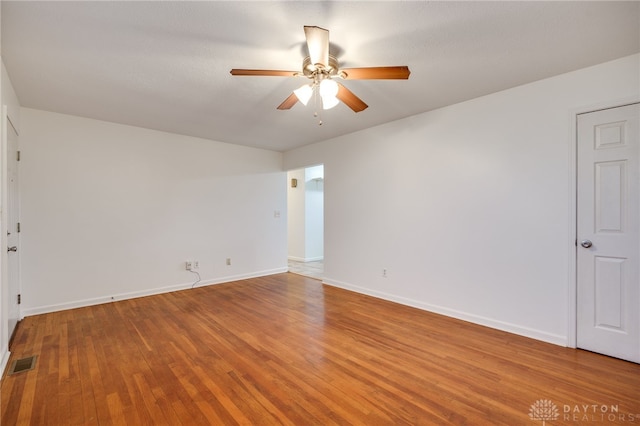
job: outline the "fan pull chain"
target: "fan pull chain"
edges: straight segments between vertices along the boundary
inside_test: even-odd
[[[318,111],[322,109],[320,108],[319,107],[319,101],[317,85],[318,84],[314,84],[314,104],[315,108],[314,117],[318,119],[318,124],[320,127],[323,123],[320,113]]]

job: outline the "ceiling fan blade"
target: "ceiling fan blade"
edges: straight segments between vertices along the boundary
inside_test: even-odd
[[[298,99],[294,92],[289,97],[284,100],[277,108],[277,109],[282,110],[287,110],[292,108],[298,101]]]
[[[336,97],[350,108],[356,113],[362,111],[369,106],[365,103],[352,92],[344,86],[338,82],[338,92]]]
[[[230,74],[236,76],[272,76],[291,77],[296,76],[300,72],[294,71],[272,70],[245,69],[231,69]]]
[[[329,62],[329,31],[325,29],[315,26],[304,26],[305,35],[307,43],[311,64],[315,65],[320,64],[327,69]]]
[[[341,73],[345,74],[344,79],[408,79],[410,74],[409,66],[389,66],[387,67],[352,68],[341,69]]]

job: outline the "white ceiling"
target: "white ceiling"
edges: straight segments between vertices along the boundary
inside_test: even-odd
[[[640,52],[640,2],[299,2],[287,1],[253,2],[32,2],[2,1],[2,57],[18,96],[23,106],[233,143],[282,151],[366,128],[544,78]],[[332,47],[343,67],[409,65],[411,72],[410,80],[389,80],[347,81],[343,83],[370,106],[357,115],[344,105],[322,113],[323,125],[319,126],[313,116],[314,109],[297,104],[291,111],[280,111],[275,109],[303,80],[296,78],[266,77],[231,77],[230,68],[247,68],[300,70],[305,51],[303,25],[316,25],[329,29]]]

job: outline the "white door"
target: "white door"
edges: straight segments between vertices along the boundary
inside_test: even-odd
[[[577,234],[577,347],[640,363],[640,146],[640,103],[579,115],[578,121]]]
[[[8,330],[9,336],[11,336],[20,318],[19,303],[20,286],[19,265],[19,231],[18,226],[19,219],[18,174],[18,135],[10,120],[7,120],[7,246],[7,275],[9,292],[8,323],[9,328]]]

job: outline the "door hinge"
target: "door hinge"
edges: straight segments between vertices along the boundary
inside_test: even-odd
[[[20,233],[21,231],[21,224],[19,221],[17,224],[16,231],[17,229],[17,233]]]
[[[21,161],[21,151],[17,151],[17,161]]]
[[[18,305],[21,304],[21,294],[18,294],[17,297],[17,303]]]

